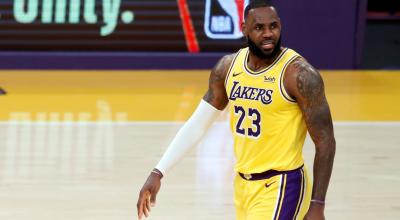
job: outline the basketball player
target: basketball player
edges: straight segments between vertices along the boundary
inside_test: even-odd
[[[245,8],[245,21],[243,25],[243,33],[248,42],[248,47],[240,50],[235,54],[224,56],[211,71],[208,90],[193,114],[177,134],[158,164],[153,170],[141,190],[137,205],[139,219],[149,215],[150,208],[154,205],[161,184],[160,180],[173,165],[182,158],[187,151],[198,143],[202,136],[225,107],[229,104],[231,128],[234,138],[234,149],[237,160],[235,167],[237,175],[234,181],[236,214],[238,220],[291,220],[295,219],[318,220],[325,219],[324,214],[325,198],[331,174],[335,151],[335,142],[330,111],[324,92],[323,80],[317,70],[296,52],[288,48],[281,47],[281,22],[276,10],[269,0],[254,0]],[[315,145],[316,150],[313,169],[313,184],[311,184],[303,162],[302,151],[307,129]]]

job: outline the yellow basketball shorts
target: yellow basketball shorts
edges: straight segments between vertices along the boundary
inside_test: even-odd
[[[261,174],[253,174],[249,175],[239,174],[235,177],[234,184],[235,190],[234,197],[237,220],[302,220],[308,210],[310,204],[312,188],[305,168],[302,167],[295,170],[287,171],[268,171]]]

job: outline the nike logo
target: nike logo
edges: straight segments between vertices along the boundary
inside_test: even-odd
[[[272,184],[276,182],[276,181],[273,182],[268,184],[267,182],[265,185],[266,189],[267,188],[271,186]]]
[[[238,73],[233,73],[233,75],[231,76],[235,77],[243,73],[244,72],[240,72]]]

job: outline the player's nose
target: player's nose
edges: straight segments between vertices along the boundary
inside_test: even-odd
[[[266,39],[271,39],[273,35],[272,31],[268,28],[265,28],[262,34],[262,37]]]

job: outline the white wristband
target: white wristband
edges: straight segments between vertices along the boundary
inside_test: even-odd
[[[155,168],[159,170],[163,175],[167,172],[188,153],[190,149],[197,145],[208,129],[217,118],[220,115],[221,111],[217,109],[207,102],[202,99],[196,110],[184,125],[180,129],[159,162]]]

